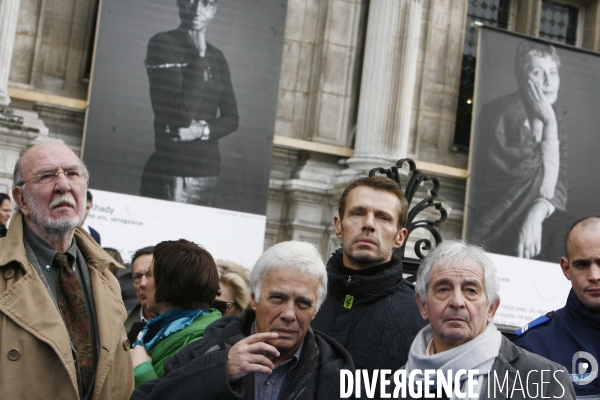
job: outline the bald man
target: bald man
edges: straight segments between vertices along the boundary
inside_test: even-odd
[[[0,240],[0,370],[2,374],[0,385],[0,399],[26,398],[101,399],[129,398],[133,388],[133,370],[128,352],[129,346],[123,324],[126,314],[120,295],[119,283],[107,267],[116,263],[87,233],[78,227],[84,218],[89,175],[81,160],[66,146],[57,142],[45,142],[32,147],[16,162],[12,193],[19,210],[12,219],[7,236]]]
[[[570,372],[577,398],[600,399],[600,379],[598,375],[598,363],[600,359],[600,216],[590,216],[577,221],[568,231],[565,242],[565,255],[561,258],[560,263],[563,273],[572,285],[565,307],[547,314],[533,321],[515,333],[518,338],[514,340],[515,344],[565,366]]]

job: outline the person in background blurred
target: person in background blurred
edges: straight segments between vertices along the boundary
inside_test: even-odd
[[[146,285],[148,281],[149,273],[149,268],[153,258],[155,246],[148,246],[136,251],[133,256],[131,264],[132,268],[132,278],[134,290],[138,300],[138,304],[130,311],[125,322],[125,328],[128,334],[129,341],[133,343],[138,334],[144,326],[147,321],[156,316],[156,314],[147,309],[147,304]]]
[[[11,201],[8,195],[4,193],[0,193],[0,237],[6,236],[7,230],[7,225],[11,215]]]
[[[238,314],[245,310],[250,302],[248,280],[250,271],[239,265],[229,261],[217,260],[216,264],[219,274],[219,285],[220,295],[218,295],[213,303],[213,307],[221,311],[223,316]]]
[[[87,224],[87,218],[91,210],[93,203],[93,197],[90,191],[87,189],[86,198],[86,208],[85,213],[84,220],[81,225],[82,228],[90,234],[95,241],[99,244],[101,244],[101,238],[99,232],[94,229]]]
[[[219,291],[218,274],[214,260],[208,251],[192,242],[181,239],[177,241],[165,241],[158,244],[155,249],[146,279],[147,308],[158,316],[150,320],[139,335],[130,352],[133,364],[136,387],[148,380],[155,379],[164,375],[164,362],[182,349],[185,345],[201,339],[207,326],[221,317],[221,312],[210,307]]]
[[[104,250],[120,264],[123,265],[123,261],[121,256],[119,252],[116,249],[108,247],[105,247]],[[107,267],[116,277],[117,275],[117,267],[114,265],[109,265],[111,266]]]

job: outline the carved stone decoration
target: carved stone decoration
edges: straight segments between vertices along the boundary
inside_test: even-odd
[[[447,212],[441,203],[433,201],[438,197],[440,185],[439,180],[433,176],[426,175],[417,170],[415,162],[411,159],[405,158],[398,161],[395,166],[387,169],[381,167],[372,169],[369,173],[369,177],[378,174],[384,174],[389,178],[394,180],[403,190],[409,204],[409,210],[406,225],[408,232],[402,246],[395,251],[395,256],[403,260],[404,268],[404,273],[416,274],[421,261],[425,256],[422,251],[432,249],[432,244],[429,239],[423,238],[416,241],[414,247],[414,251],[418,258],[405,257],[405,249],[408,238],[412,232],[418,229],[425,229],[432,235],[435,242],[436,248],[442,241],[442,237],[437,229],[447,218]],[[423,182],[431,182],[433,187],[429,189],[429,196],[423,199],[411,207],[415,194]],[[420,213],[433,207],[439,214],[439,218],[434,220],[426,219],[417,219]],[[405,163],[409,166],[409,176],[407,184],[404,188],[401,182],[401,171]]]

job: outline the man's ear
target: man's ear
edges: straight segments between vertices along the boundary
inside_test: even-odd
[[[338,239],[342,239],[342,235],[343,231],[342,226],[342,221],[340,217],[336,215],[335,217],[334,215],[334,224],[336,235],[336,236]]]
[[[565,257],[561,257],[560,261],[560,265],[563,273],[566,278],[570,281],[571,280],[570,273],[570,268],[568,259]]]
[[[251,306],[254,311],[256,311],[256,305],[259,303],[255,301],[255,294],[253,291],[251,294]]]
[[[402,228],[398,231],[394,244],[393,248],[397,248],[401,247],[408,233],[407,229],[406,228]]]
[[[426,303],[422,301],[418,293],[416,293],[416,301],[420,311],[421,315],[423,319],[424,320],[428,321],[428,311],[426,305]]]
[[[22,211],[26,209],[25,197],[23,193],[23,190],[21,186],[16,186],[12,188],[12,192],[13,198],[17,205],[20,210]]]
[[[500,303],[500,298],[497,298],[497,299],[493,301],[489,308],[488,315],[488,320],[487,318],[488,323],[491,323],[493,321],[495,314],[497,311],[499,307]]]

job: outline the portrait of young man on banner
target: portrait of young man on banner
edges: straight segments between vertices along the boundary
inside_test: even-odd
[[[217,12],[218,0],[176,0],[181,22],[177,29],[158,33],[150,39],[145,63],[149,80],[151,101],[154,114],[155,150],[146,163],[141,180],[140,194],[145,197],[209,206],[213,206],[214,193],[221,165],[218,139],[236,131],[239,121],[236,101],[228,65],[222,52],[206,40],[207,27]]]
[[[470,153],[470,177],[468,185],[465,238],[486,247],[491,253],[557,263],[563,252],[564,238],[570,224],[582,216],[594,213],[594,200],[600,193],[597,187],[590,187],[585,179],[586,171],[600,147],[600,140],[590,135],[600,122],[600,117],[590,104],[592,98],[597,105],[600,97],[594,86],[598,85],[598,69],[589,68],[590,63],[600,67],[600,56],[564,45],[482,27],[477,62],[476,95],[474,109],[474,120]]]
[[[125,253],[125,259],[138,248],[165,240],[182,237],[201,243],[217,256],[233,258],[247,266],[251,265],[263,250],[270,168],[287,8],[287,0],[257,0],[252,2],[231,0],[104,0],[100,3],[97,35],[83,148],[83,158],[90,172],[90,187],[94,190],[95,204],[89,220],[115,242],[105,244]],[[244,242],[245,249],[227,249],[223,243]]]

